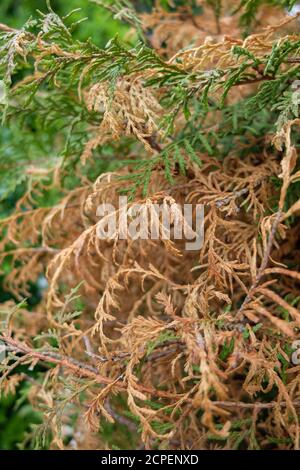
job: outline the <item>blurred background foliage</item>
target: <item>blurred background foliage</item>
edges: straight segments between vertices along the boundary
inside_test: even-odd
[[[100,46],[104,46],[109,39],[117,33],[121,35],[127,31],[127,27],[121,24],[118,20],[114,20],[109,12],[102,9],[88,0],[71,0],[67,1],[61,0],[52,0],[51,5],[54,11],[61,16],[68,14],[72,9],[82,8],[78,15],[82,18],[87,18],[87,20],[81,23],[74,34],[81,40],[91,37],[94,43]],[[24,24],[30,16],[36,16],[36,10],[47,12],[46,0],[1,0],[0,5],[0,22],[9,24],[9,26],[18,28]]]
[[[18,449],[35,424],[40,423],[40,417],[32,408],[28,400],[29,383],[23,380],[22,385],[18,387],[16,395],[2,396],[0,400],[0,449]],[[124,36],[128,30],[127,26],[112,18],[111,14],[88,0],[52,0],[51,5],[54,11],[61,16],[68,14],[71,10],[79,8],[82,10],[76,13],[78,19],[85,18],[87,19],[79,24],[74,34],[80,40],[91,38],[93,42],[100,46],[104,46],[114,35]],[[0,175],[1,173],[1,162],[10,161],[11,171],[16,172],[17,167],[22,175],[22,161],[28,161],[29,155],[32,159],[40,157],[41,154],[48,155],[51,150],[51,134],[48,142],[37,142],[35,132],[26,133],[26,142],[24,146],[24,135],[16,135],[17,129],[0,126]],[[0,0],[0,23],[6,24],[11,27],[20,28],[31,17],[37,17],[37,10],[43,12],[47,11],[46,0]],[[0,218],[5,217],[14,207],[16,202],[24,191],[26,183],[24,178],[24,182],[8,189],[6,184],[4,193],[0,183]],[[29,305],[33,305],[38,302],[40,295],[40,285],[32,285],[32,296],[28,301]],[[2,280],[4,276],[0,277],[0,299],[1,303],[10,299],[10,294],[3,289]],[[10,268],[8,263],[0,268],[2,272]],[[33,444],[25,442],[25,448],[29,448]],[[20,182],[19,175],[15,177],[15,181]],[[13,163],[18,160],[18,167]]]

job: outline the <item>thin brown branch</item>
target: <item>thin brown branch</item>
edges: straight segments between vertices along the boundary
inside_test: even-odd
[[[292,58],[288,58],[284,61],[287,63],[300,63],[300,57],[290,57]]]
[[[252,299],[252,295],[259,284],[261,279],[264,275],[266,269],[268,265],[269,259],[278,227],[281,221],[283,215],[281,211],[278,211],[275,218],[271,231],[261,265],[256,276],[255,280],[251,286],[248,293],[243,302],[237,313],[237,316],[240,316],[241,314]]]
[[[271,409],[277,406],[284,408],[288,407],[290,403],[283,401],[279,402],[271,401],[273,402],[263,403],[259,402],[255,403],[238,402],[230,401],[214,401],[213,403],[217,406],[227,408],[233,408],[254,409]],[[300,407],[300,400],[292,402],[293,406],[296,407]]]
[[[109,399],[108,398],[105,402],[104,407],[108,413],[112,416],[115,421],[122,425],[127,427],[132,433],[137,433],[138,431],[138,426],[132,421],[131,421],[125,417],[116,412],[116,411],[112,406]]]
[[[0,30],[7,32],[15,32],[18,30],[15,30],[15,29],[8,26],[4,24],[0,23]]]
[[[81,362],[74,358],[63,356],[51,351],[38,351],[31,348],[25,344],[5,335],[0,335],[0,341],[1,341],[10,346],[10,349],[42,362],[46,362],[59,365],[73,371],[78,377],[85,377],[93,380],[97,383],[108,385],[115,383],[116,388],[122,390],[126,390],[127,386],[126,382],[120,380],[117,382],[112,378],[106,377],[100,374],[97,368],[88,364]],[[181,397],[173,393],[161,391],[146,387],[142,385],[137,385],[137,388],[143,393],[162,398],[167,398],[175,400]]]

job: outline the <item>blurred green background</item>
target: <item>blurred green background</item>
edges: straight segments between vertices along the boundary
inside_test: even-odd
[[[78,13],[78,17],[87,18],[87,20],[80,24],[75,34],[80,39],[86,39],[90,36],[94,42],[99,45],[104,45],[113,36],[117,33],[121,34],[127,30],[127,27],[111,17],[110,13],[87,0],[51,0],[51,6],[55,12],[61,16],[64,16],[74,9],[81,8],[81,12]],[[0,0],[0,22],[9,24],[11,27],[21,27],[30,16],[36,16],[37,9],[43,12],[47,11],[46,0]]]
[[[0,449],[18,449],[26,436],[31,431],[32,425],[40,423],[40,417],[38,413],[34,412],[27,399],[29,383],[25,381],[18,387],[16,395],[8,395],[0,399]],[[83,18],[88,18],[80,24],[74,34],[78,39],[85,40],[91,37],[92,41],[100,46],[104,46],[109,39],[117,34],[122,36],[127,32],[127,27],[111,17],[110,13],[89,2],[89,0],[51,0],[51,5],[54,11],[62,16],[77,8],[82,8],[77,14],[78,19]],[[21,27],[29,17],[37,17],[37,9],[43,12],[47,11],[46,0],[0,0],[0,22],[16,28]],[[3,217],[12,210],[19,195],[23,192],[24,188],[17,188],[0,202],[0,217]],[[5,150],[5,159],[10,147],[10,131],[6,128],[0,126],[0,151]],[[0,278],[0,302],[11,299],[9,293],[4,291]],[[33,286],[32,299],[28,299],[32,306],[38,299],[39,294],[37,286]],[[25,448],[30,448],[32,443],[25,443]]]

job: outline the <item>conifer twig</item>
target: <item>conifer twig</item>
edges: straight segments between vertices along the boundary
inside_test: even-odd
[[[252,296],[255,290],[258,286],[262,277],[263,277],[266,268],[267,268],[270,256],[277,230],[282,218],[282,211],[279,210],[276,215],[271,231],[265,252],[262,261],[261,265],[257,274],[254,282],[251,286],[248,293],[243,302],[237,313],[237,316],[240,316],[241,314],[252,299]]]
[[[90,365],[77,360],[75,358],[63,356],[55,352],[49,351],[38,351],[12,338],[5,335],[0,335],[0,341],[10,346],[10,349],[18,353],[24,354],[31,358],[36,359],[42,362],[48,362],[59,365],[73,371],[76,375],[86,377],[91,379],[98,383],[106,385],[116,384],[116,387],[123,390],[127,388],[126,382],[118,382],[114,379],[101,375],[96,367]],[[137,388],[143,393],[147,393],[150,395],[165,398],[179,398],[179,395],[176,396],[175,394],[148,388],[142,385],[137,384]]]

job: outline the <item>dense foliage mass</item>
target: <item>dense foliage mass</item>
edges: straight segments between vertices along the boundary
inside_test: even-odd
[[[115,35],[104,48],[73,35],[81,20],[77,11],[60,18],[48,1],[48,11],[28,20],[21,29],[0,24],[0,104],[10,143],[5,142],[0,154],[2,198],[18,197],[15,207],[1,221],[1,251],[5,288],[14,299],[1,303],[1,340],[7,352],[0,366],[3,393],[12,392],[22,383],[27,383],[29,401],[36,410],[43,410],[43,424],[34,427],[23,446],[60,448],[235,449],[299,449],[300,365],[294,350],[300,332],[299,289],[299,178],[298,150],[300,55],[299,17],[293,1],[231,0],[208,0],[140,2],[92,0],[131,28],[124,40]],[[129,211],[138,201],[147,204],[200,203],[205,205],[205,241],[198,251],[186,251],[185,240],[120,239],[117,229],[112,239],[99,239],[97,209],[101,203],[117,204],[120,195],[127,195]],[[30,303],[33,287],[40,286],[40,302]]]

